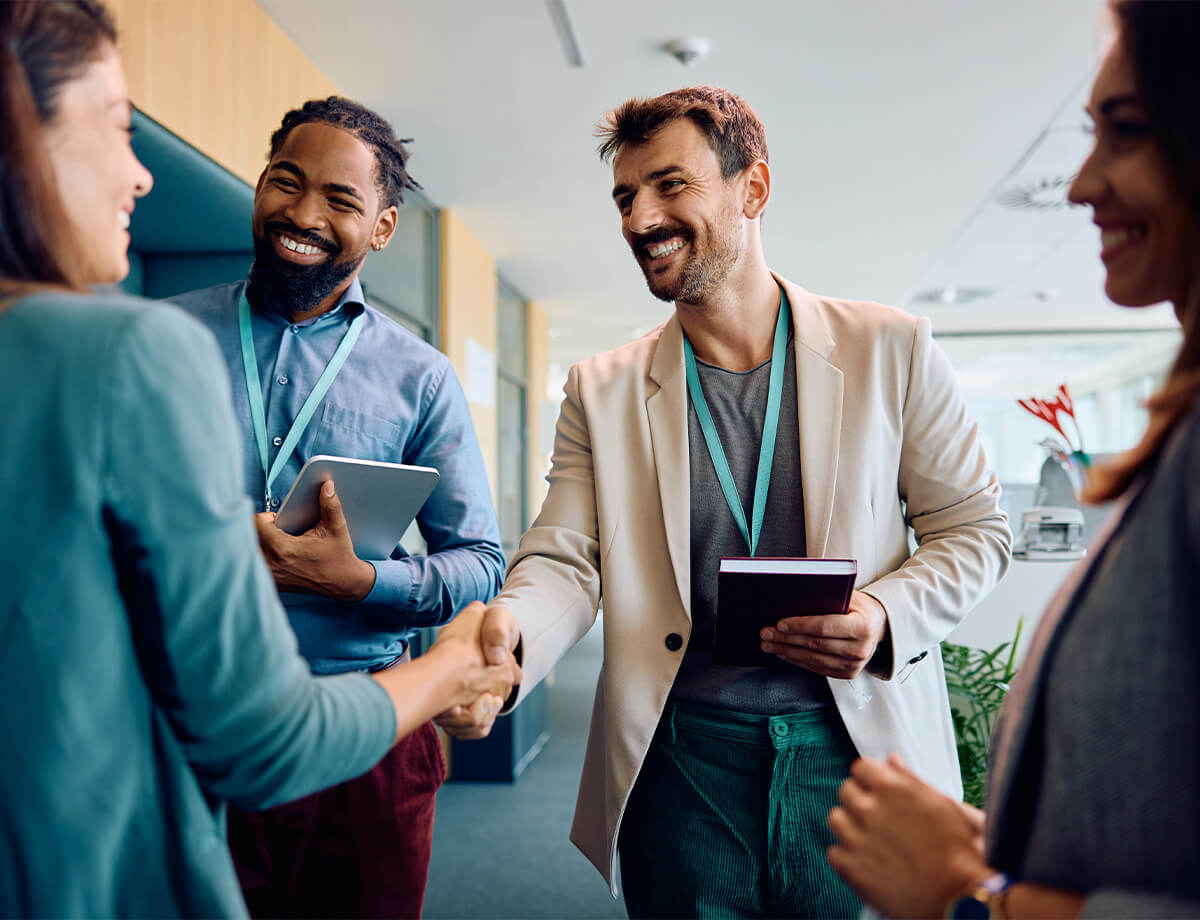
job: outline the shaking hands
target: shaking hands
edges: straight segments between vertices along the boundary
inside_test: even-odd
[[[441,629],[435,647],[445,641],[471,643],[488,668],[503,679],[495,681],[472,700],[455,705],[435,718],[435,722],[453,737],[466,740],[483,738],[489,734],[497,716],[521,678],[518,654],[520,631],[515,619],[505,607],[496,605],[486,607],[476,601],[459,613],[451,623]]]

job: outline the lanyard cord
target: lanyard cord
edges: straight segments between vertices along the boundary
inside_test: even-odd
[[[317,408],[338,374],[358,339],[365,314],[361,313],[352,319],[336,350],[299,411],[273,462],[269,464],[269,456],[263,396],[252,331],[250,305],[243,291],[239,304],[239,325],[242,357],[251,414],[260,461],[265,477],[265,500],[268,511],[272,500],[271,486],[291,456]]]
[[[748,529],[743,507],[724,451],[703,392],[692,346],[684,333],[684,349],[688,390],[713,464],[727,504],[749,549],[750,555],[754,557],[762,527],[774,458],[774,451],[778,427],[790,316],[790,308],[786,293],[781,293],[781,302],[773,340],[772,363],[754,493],[752,529]]]

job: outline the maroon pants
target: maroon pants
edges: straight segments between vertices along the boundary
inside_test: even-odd
[[[446,763],[435,728],[428,722],[396,745],[370,772],[345,783],[264,812],[251,813],[229,808],[229,843],[248,909],[253,918],[383,917],[410,918],[420,917],[429,867],[436,791],[446,777]]]

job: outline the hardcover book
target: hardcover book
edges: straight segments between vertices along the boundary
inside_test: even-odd
[[[760,631],[786,617],[846,613],[857,574],[856,560],[794,557],[725,557],[720,560],[716,624],[714,638],[716,663],[728,665],[766,665],[780,660],[761,650]]]

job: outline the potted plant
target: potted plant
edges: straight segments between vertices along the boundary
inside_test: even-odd
[[[996,716],[1016,672],[1015,661],[1023,620],[1019,620],[1014,638],[989,651],[943,641],[942,650],[964,792],[964,801],[982,808],[985,793],[988,750]]]

